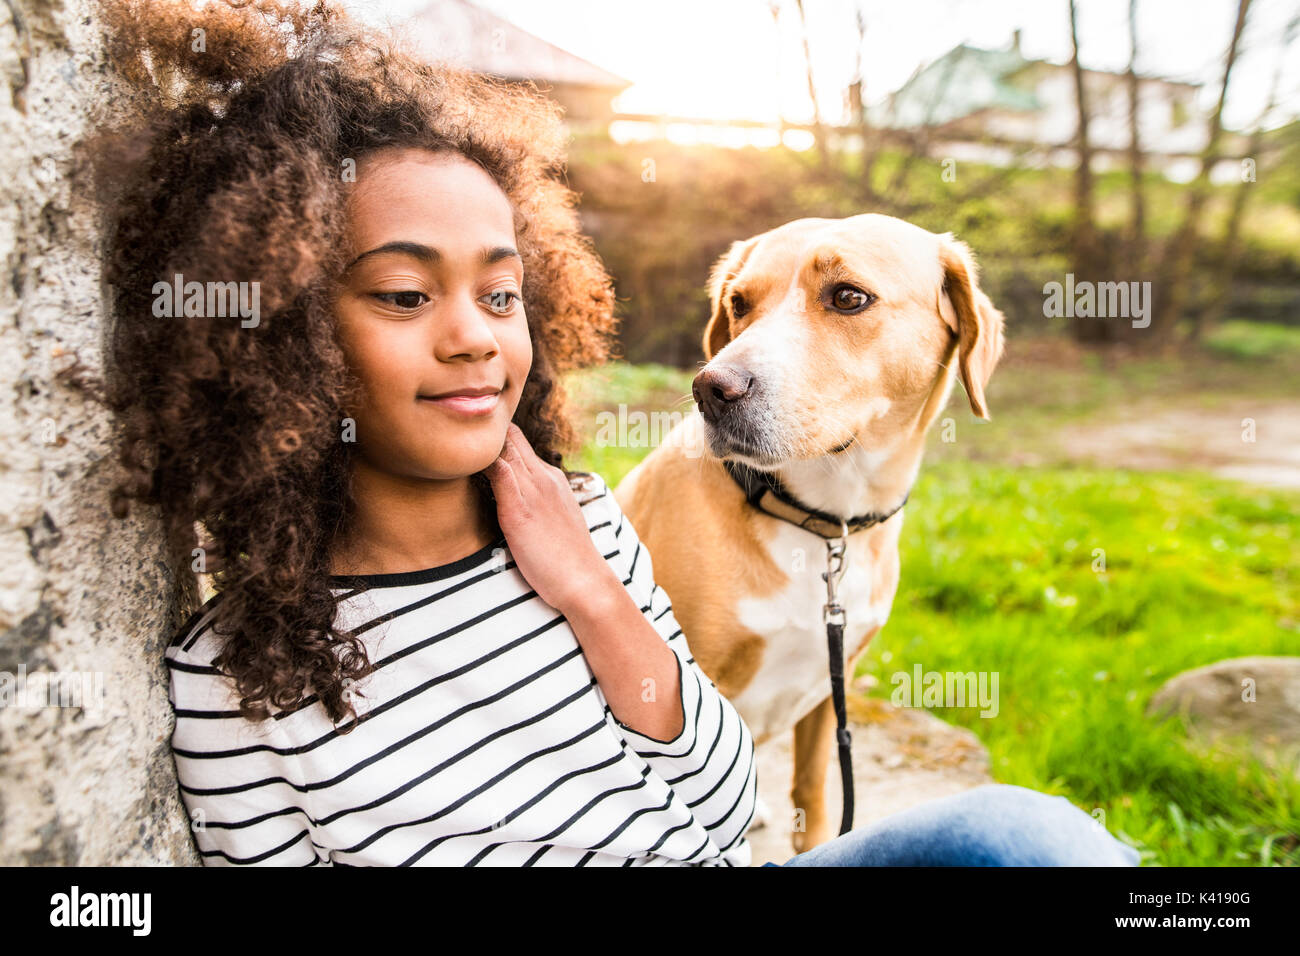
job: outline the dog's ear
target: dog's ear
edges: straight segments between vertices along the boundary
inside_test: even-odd
[[[973,413],[983,419],[989,419],[984,390],[1003,351],[1004,316],[994,306],[978,285],[977,269],[969,246],[948,234],[940,236],[940,260],[943,272],[943,283],[938,296],[938,311],[958,339],[959,373]]]
[[[728,302],[730,286],[756,243],[756,237],[746,240],[735,240],[730,247],[715,263],[710,274],[708,285],[711,305],[711,315],[703,336],[703,347],[706,358],[711,360],[731,339],[730,314]]]

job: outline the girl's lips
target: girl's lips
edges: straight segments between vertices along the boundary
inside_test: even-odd
[[[500,392],[489,395],[475,396],[453,396],[441,398],[420,398],[419,400],[444,409],[458,415],[474,416],[489,413],[495,409],[500,399]]]

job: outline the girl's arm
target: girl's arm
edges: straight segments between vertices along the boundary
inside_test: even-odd
[[[610,565],[572,605],[561,608],[583,650],[586,659],[619,725],[640,735],[665,744],[679,739],[686,728],[686,715],[679,660]]]
[[[685,636],[675,618],[667,593],[654,582],[652,558],[608,487],[601,483],[617,549],[608,564],[621,576],[619,583],[627,597],[676,658],[677,680],[669,698],[685,719],[680,733],[658,739],[615,719],[629,745],[675,789],[724,852],[738,843],[753,816],[757,795],[757,774],[752,734],[730,701],[722,695],[693,659]],[[595,622],[584,640],[584,653],[587,642],[619,647],[614,621]],[[638,692],[647,666],[628,659],[619,666],[633,675]],[[660,682],[657,687],[661,700],[668,693]]]
[[[511,423],[501,456],[484,472],[492,482],[500,523],[519,571],[543,600],[566,615],[611,712],[611,723],[629,747],[642,757],[681,797],[724,852],[739,842],[754,812],[757,785],[753,737],[736,710],[695,663],[666,593],[654,583],[651,558],[605,482],[598,475],[585,517],[565,474],[539,459],[517,426]],[[600,533],[610,553],[603,554],[587,521],[592,517],[612,530]]]

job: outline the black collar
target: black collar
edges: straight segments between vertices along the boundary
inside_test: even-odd
[[[775,474],[754,469],[744,464],[724,459],[724,464],[728,472],[744,492],[749,503],[765,513],[792,523],[828,539],[840,537],[842,529],[840,516],[806,506],[785,489]],[[863,514],[844,519],[850,533],[874,526],[890,518],[902,508],[910,495],[910,490],[894,509],[882,514]]]

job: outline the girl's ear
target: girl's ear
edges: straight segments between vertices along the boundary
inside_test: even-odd
[[[727,301],[730,287],[757,241],[757,237],[746,240],[735,240],[730,247],[713,265],[708,284],[711,304],[711,315],[703,336],[703,347],[706,358],[711,360],[731,339],[729,307]]]

